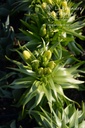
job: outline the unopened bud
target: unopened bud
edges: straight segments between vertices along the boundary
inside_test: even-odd
[[[53,69],[55,66],[56,65],[54,61],[51,61],[48,63],[48,67],[51,69]]]
[[[37,70],[39,66],[39,60],[34,60],[30,63],[32,63],[32,68],[35,70]]]
[[[23,56],[26,60],[30,59],[31,55],[29,51],[25,50],[23,52]]]
[[[46,1],[45,3],[44,1],[41,6],[42,6],[43,9],[46,9],[47,5]]]
[[[53,0],[47,0],[45,1],[49,4],[53,4]]]
[[[42,67],[38,69],[38,73],[39,75],[43,75],[43,67]]]
[[[51,15],[53,18],[56,18],[56,14],[54,10],[53,12],[52,10]]]
[[[43,69],[44,75],[49,74],[53,71],[48,67]]]
[[[48,51],[45,51],[44,55],[49,61],[51,59],[52,53],[50,50],[46,50]]]
[[[62,7],[66,8],[67,6],[67,1],[63,1],[62,3]]]

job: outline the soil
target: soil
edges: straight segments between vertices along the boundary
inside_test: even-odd
[[[15,123],[16,127],[17,128],[29,128],[27,127],[32,128],[33,128],[37,125],[34,119],[30,119],[30,117],[28,116],[24,119],[19,121],[18,119],[18,115],[20,110],[19,108],[17,109],[16,107],[12,106],[13,102],[12,100],[14,99],[4,98],[0,98],[0,124],[0,128],[3,128],[1,126],[5,126],[3,127],[6,128],[4,127],[9,128],[10,125],[14,120],[16,124]]]

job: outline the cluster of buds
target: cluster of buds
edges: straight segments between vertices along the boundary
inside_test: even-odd
[[[40,67],[38,69],[38,73],[41,75],[45,75],[51,73],[52,73],[52,71],[56,65],[54,61],[52,59],[51,61],[52,53],[50,50],[48,50],[44,52],[40,59]]]
[[[59,14],[60,18],[62,18],[66,16],[70,16],[70,6],[69,8],[66,0],[65,0],[61,3],[62,7],[63,8],[59,9]]]
[[[39,74],[37,75],[42,75],[40,76],[45,75],[46,75],[50,73],[52,73],[52,71],[55,67],[56,65],[54,61],[52,59],[51,61],[52,53],[50,50],[48,50],[42,53],[44,54],[41,55],[39,54],[36,59],[36,56],[35,59],[33,59],[31,54],[28,50],[24,50],[23,52],[23,56],[26,61],[31,65],[33,71],[37,73]]]

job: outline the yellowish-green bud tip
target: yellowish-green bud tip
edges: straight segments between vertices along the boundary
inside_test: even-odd
[[[53,18],[56,18],[56,14],[54,10],[53,12],[52,10],[51,15]]]
[[[67,6],[67,1],[63,1],[62,3],[62,7],[66,8]]]
[[[44,1],[41,6],[42,6],[43,9],[46,9],[47,5],[46,1],[45,3]]]
[[[31,55],[29,51],[25,50],[23,52],[23,56],[26,60],[30,59]]]
[[[47,0],[45,1],[49,4],[53,4],[53,0]]]
[[[49,61],[51,59],[52,53],[50,50],[46,50],[48,51],[45,51],[44,55]]]

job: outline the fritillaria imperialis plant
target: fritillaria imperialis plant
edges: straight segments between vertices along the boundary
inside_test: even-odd
[[[26,10],[25,20],[21,20],[22,24],[23,24],[21,29],[20,27],[20,30],[23,34],[17,36],[21,41],[22,39],[26,41],[25,45],[21,46],[17,49],[13,49],[21,56],[22,60],[12,60],[8,58],[11,61],[17,65],[18,66],[14,68],[10,68],[17,72],[17,73],[19,77],[12,82],[8,87],[12,88],[15,92],[14,91],[13,96],[15,93],[16,103],[17,101],[16,106],[18,107],[22,107],[22,115],[29,113],[29,114],[33,114],[34,111],[34,117],[37,114],[42,123],[40,123],[41,126],[46,128],[64,128],[62,127],[69,128],[67,127],[72,128],[77,126],[81,127],[83,124],[81,120],[85,119],[85,115],[84,118],[79,110],[78,112],[73,106],[68,103],[72,102],[76,102],[70,99],[64,94],[64,90],[72,88],[81,90],[83,85],[84,81],[81,81],[80,78],[81,77],[80,73],[85,73],[84,71],[80,70],[79,71],[79,66],[85,62],[82,62],[78,60],[78,59],[73,56],[77,55],[82,54],[83,50],[83,49],[80,45],[76,43],[75,38],[76,37],[80,38],[81,39],[85,39],[85,38],[81,33],[81,28],[85,25],[84,21],[77,21],[76,19],[75,8],[79,5],[74,5],[74,4],[68,1],[62,0],[46,0],[39,1],[41,0],[36,0],[30,1],[26,0],[21,2],[21,5],[26,3],[26,4],[30,2],[30,4]],[[56,109],[59,110],[59,115],[61,116],[57,116]],[[77,117],[76,121],[74,124],[74,120],[75,116]],[[16,95],[18,92],[18,100],[16,96]],[[82,111],[83,115],[85,114],[84,110]],[[72,109],[72,113],[68,112]],[[64,109],[65,105],[68,106]],[[42,112],[40,112],[41,110],[42,107]],[[55,120],[53,120],[54,118],[55,116]],[[52,121],[51,123],[49,122]]]
[[[23,60],[23,62],[21,62],[14,60],[10,60],[18,66],[17,68],[12,68],[13,70],[18,71],[21,77],[15,80],[11,83],[11,87],[9,84],[9,87],[16,89],[24,89],[21,94],[20,98],[17,104],[18,107],[22,106],[24,111],[25,109],[29,110],[30,113],[31,111],[31,110],[36,108],[38,105],[46,107],[48,105],[51,111],[52,107],[55,107],[64,106],[64,104],[69,102],[70,100],[72,103],[72,100],[65,96],[64,91],[62,90],[72,88],[80,89],[82,87],[78,86],[84,82],[79,80],[76,78],[80,77],[79,72],[83,72],[76,69],[80,66],[80,64],[67,68],[64,67],[67,65],[63,64],[62,65],[62,60],[56,59],[56,57],[52,50],[50,48],[49,50],[47,46],[44,46],[43,48],[35,50],[32,52],[27,48],[20,47],[20,50],[16,50],[19,54]]]

